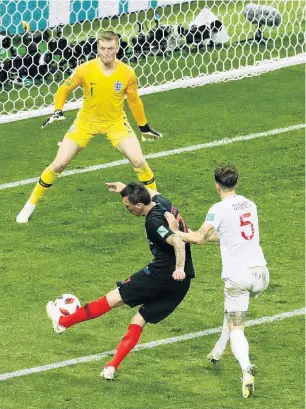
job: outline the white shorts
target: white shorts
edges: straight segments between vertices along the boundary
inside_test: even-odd
[[[246,311],[248,310],[249,302],[250,297],[261,295],[260,294],[265,291],[269,284],[269,269],[265,266],[259,266],[257,267],[253,267],[248,269],[244,277],[237,279],[234,277],[224,279],[225,286],[224,287],[224,308],[225,312]]]

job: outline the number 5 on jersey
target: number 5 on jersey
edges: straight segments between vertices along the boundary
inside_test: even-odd
[[[246,234],[246,231],[249,231],[249,229],[242,229],[241,234],[242,237],[246,240],[252,240],[254,236],[255,232],[254,226],[252,222],[249,220],[247,220],[251,217],[251,213],[246,213],[239,216],[240,218],[240,226],[242,227],[249,226],[249,227],[251,230],[251,234],[249,235]]]

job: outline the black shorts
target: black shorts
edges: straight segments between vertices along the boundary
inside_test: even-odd
[[[184,298],[188,291],[190,286],[190,278],[186,278],[182,281],[168,280],[164,281],[146,274],[142,269],[134,274],[127,281],[117,283],[121,297],[124,303],[131,307],[141,305],[139,312],[145,321],[151,323],[157,323],[164,319],[172,313]]]

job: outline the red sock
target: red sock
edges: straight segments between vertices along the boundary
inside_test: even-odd
[[[80,322],[90,320],[98,317],[110,311],[111,308],[107,301],[106,296],[104,296],[97,300],[91,302],[83,306],[76,310],[76,312],[70,315],[66,316],[61,316],[59,320],[59,325],[64,326],[66,329]]]
[[[144,328],[136,324],[130,324],[128,328],[128,331],[118,346],[113,359],[112,360],[108,362],[106,366],[112,366],[116,368],[117,369],[120,364],[126,356],[134,347],[138,342],[140,338],[143,329]]]

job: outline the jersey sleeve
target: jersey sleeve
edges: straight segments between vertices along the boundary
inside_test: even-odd
[[[166,242],[166,239],[173,234],[174,234],[171,229],[170,229],[166,220],[165,217],[161,216],[156,218],[149,220],[146,226],[147,235],[149,240],[155,243]]]
[[[82,76],[79,68],[77,67],[75,71],[70,75],[58,89],[55,96],[54,107],[55,110],[62,110],[64,106],[66,100],[69,93],[76,89],[78,86],[82,84]]]
[[[133,70],[131,70],[131,73],[126,90],[127,99],[128,105],[136,121],[139,126],[144,126],[147,122],[142,101],[141,100],[138,93],[137,79],[135,74]]]
[[[205,223],[207,223],[211,224],[214,228],[216,230],[217,230],[221,222],[221,217],[220,212],[218,206],[214,205],[209,209],[205,219]]]

